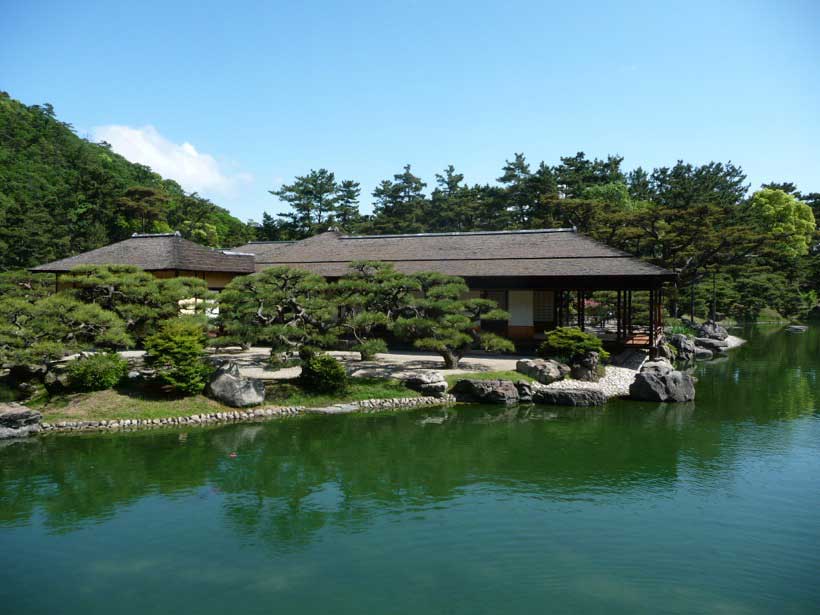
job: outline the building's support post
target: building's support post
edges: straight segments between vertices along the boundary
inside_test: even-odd
[[[578,289],[577,294],[577,299],[578,321],[578,327],[581,331],[585,331],[585,313],[584,296],[584,292]]]
[[[557,289],[554,293],[554,302],[553,306],[554,314],[554,323],[556,327],[561,327],[562,307],[562,291]]]
[[[663,300],[664,296],[663,287],[658,289],[658,302],[657,309],[658,315],[657,320],[659,329],[662,333],[663,323]]]
[[[617,293],[616,306],[616,340],[621,342],[622,336],[622,307],[621,303],[622,291],[618,289]]]
[[[627,327],[627,336],[629,337],[633,334],[632,307],[632,290],[628,290],[627,293],[626,319]]]
[[[649,342],[650,348],[655,348],[655,322],[656,318],[655,303],[655,289],[649,289]]]

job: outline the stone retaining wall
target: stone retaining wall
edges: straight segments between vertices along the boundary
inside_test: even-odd
[[[92,431],[115,431],[132,430],[238,422],[251,422],[306,413],[337,414],[356,412],[372,413],[376,412],[401,410],[442,405],[450,403],[455,400],[449,395],[442,398],[434,397],[414,397],[364,400],[322,408],[309,408],[300,406],[250,409],[156,419],[127,419],[96,421],[60,421],[52,423],[41,423],[42,432]]]

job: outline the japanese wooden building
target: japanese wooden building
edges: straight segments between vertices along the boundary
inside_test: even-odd
[[[183,238],[179,233],[159,234],[134,234],[131,238],[74,256],[35,267],[31,271],[54,273],[56,277],[56,286],[60,288],[60,276],[81,265],[132,265],[142,268],[159,278],[192,277],[203,279],[211,290],[220,290],[236,276],[255,273],[255,260],[252,255],[208,248]]]
[[[346,235],[334,230],[297,242],[254,242],[235,248],[237,252],[254,254],[256,271],[275,266],[289,266],[311,271],[330,279],[336,279],[348,272],[351,261],[370,260],[392,263],[398,271],[409,273],[432,271],[463,277],[470,288],[470,294],[494,300],[509,313],[509,321],[482,323],[482,327],[491,329],[518,342],[536,341],[546,330],[564,324],[573,324],[587,330],[587,298],[592,291],[614,291],[616,297],[610,332],[595,331],[622,344],[653,346],[659,341],[662,329],[663,285],[676,279],[674,273],[607,246],[570,229],[535,230],[366,236]],[[638,327],[633,316],[633,294],[644,291],[648,294],[649,318]]]

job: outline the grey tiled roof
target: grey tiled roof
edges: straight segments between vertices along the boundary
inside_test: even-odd
[[[102,265],[113,264],[134,265],[146,270],[172,270],[226,272],[231,273],[254,273],[254,257],[250,254],[244,254],[208,248],[182,238],[177,232],[167,234],[141,235],[136,234],[128,239],[77,255],[35,267],[32,271],[47,272],[65,272],[81,265]]]
[[[296,243],[296,241],[255,241],[233,249],[235,251],[245,253],[250,253],[255,255],[257,262],[261,260],[263,261],[272,260],[276,254]]]
[[[293,266],[312,271],[327,277],[336,277],[348,273],[348,262],[359,260],[375,260],[393,263],[402,272],[434,271],[467,277],[648,277],[658,279],[674,279],[674,273],[607,246],[570,229],[546,229],[542,230],[367,236],[345,236],[333,230],[298,242],[251,243],[236,249],[256,254],[256,270],[279,265]]]

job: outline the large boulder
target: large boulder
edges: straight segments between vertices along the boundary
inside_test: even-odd
[[[40,424],[42,417],[41,413],[16,403],[0,404],[0,439],[25,437],[38,432],[42,429]]]
[[[729,336],[728,331],[721,325],[714,321],[709,320],[699,325],[694,325],[694,327],[698,333],[697,337],[724,340]]]
[[[728,341],[719,339],[699,337],[694,339],[694,343],[699,347],[708,349],[714,352],[720,352],[725,350],[729,345]]]
[[[214,372],[206,389],[208,395],[224,404],[234,407],[243,407],[257,405],[263,403],[265,399],[265,391],[263,381],[256,379],[242,378],[237,364],[231,361],[226,361]]]
[[[672,345],[667,342],[660,342],[653,350],[654,356],[671,361],[675,359],[677,355],[676,349]]]
[[[678,333],[670,336],[669,341],[672,347],[675,347],[678,361],[689,362],[695,358],[695,344],[691,338],[683,334]]]
[[[511,381],[501,380],[484,380],[464,379],[456,382],[451,392],[455,397],[457,401],[464,402],[503,404],[516,404],[519,400],[519,394],[515,384]]]
[[[694,378],[689,374],[676,370],[668,362],[647,362],[631,384],[629,390],[631,399],[642,401],[667,402],[681,402],[692,401],[695,396]]]
[[[714,355],[712,350],[697,346],[695,349],[694,355],[694,359],[698,361],[704,361],[713,359]]]
[[[57,394],[65,391],[70,388],[70,383],[67,371],[63,369],[51,369],[44,375],[43,382],[45,387],[50,394]]]
[[[590,351],[573,358],[570,373],[572,378],[576,380],[591,382],[597,382],[601,376],[599,372],[599,353],[594,351]]]
[[[569,366],[554,360],[544,359],[523,359],[516,362],[516,371],[531,377],[543,384],[550,384],[556,381],[561,380],[571,371]]]
[[[448,386],[444,377],[438,371],[431,371],[427,372],[412,372],[401,377],[402,383],[408,388],[418,392],[425,396],[442,397],[447,393]]]
[[[527,381],[519,381],[514,383],[519,395],[519,401],[523,403],[532,403],[536,391],[544,387],[544,385]]]
[[[606,401],[606,397],[602,390],[596,389],[576,388],[578,389],[565,389],[545,387],[540,387],[532,392],[533,403],[566,406],[578,406],[582,407],[603,405]]]
[[[667,359],[658,358],[658,359],[650,361],[645,362],[642,367],[640,371],[652,371],[659,372],[664,374],[674,370],[674,366]]]

